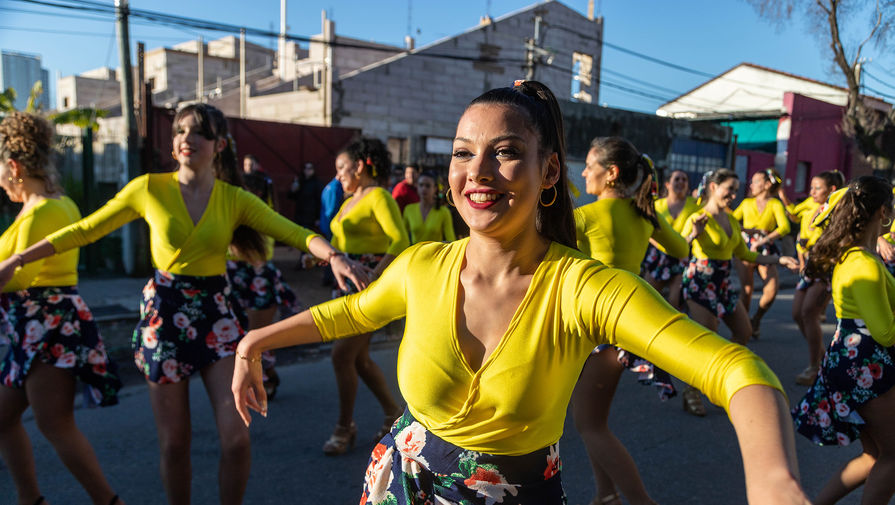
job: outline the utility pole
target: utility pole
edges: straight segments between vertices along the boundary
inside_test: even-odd
[[[141,171],[137,128],[134,110],[134,96],[133,71],[131,63],[128,17],[129,11],[128,0],[115,0],[116,16],[116,24],[119,47],[119,56],[121,72],[121,105],[126,135],[126,152],[125,179],[128,181],[136,177]],[[149,247],[141,247],[141,242],[137,227],[132,226],[124,236],[123,253],[126,266],[133,273],[139,273],[141,263],[139,254],[146,256]]]
[[[204,91],[204,41],[202,36],[199,36],[198,41],[198,46],[197,50],[198,56],[198,70],[197,85],[196,100],[199,102],[205,102]]]
[[[240,28],[240,56],[239,79],[239,97],[240,117],[244,119],[247,113],[246,109],[247,105],[246,92],[246,40],[245,41],[246,33],[245,28]]]
[[[542,64],[551,65],[553,58],[553,54],[549,51],[540,47],[540,29],[543,19],[541,15],[536,15],[534,21],[534,37],[527,39],[525,44],[526,52],[526,62],[525,66],[526,74],[526,80],[534,80],[535,78],[537,65]]]

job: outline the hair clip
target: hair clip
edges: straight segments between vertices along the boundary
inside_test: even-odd
[[[517,87],[522,86],[525,82],[525,80],[523,79],[518,79],[514,81],[513,87]]]
[[[782,182],[780,178],[775,174],[771,168],[767,168],[764,172],[765,172],[766,176],[773,181],[778,184]]]
[[[371,165],[372,167],[373,163],[372,158],[369,156],[367,156],[365,162],[366,165]]]

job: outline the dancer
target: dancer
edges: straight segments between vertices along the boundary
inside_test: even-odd
[[[437,196],[437,180],[434,174],[425,172],[418,177],[417,188],[420,199],[419,203],[412,203],[406,206],[403,213],[404,224],[409,233],[410,243],[414,244],[424,241],[444,241],[448,242],[456,240],[452,216],[448,208],[443,206]]]
[[[240,186],[235,153],[224,116],[219,110],[204,103],[184,107],[174,116],[173,154],[179,165],[177,172],[149,174],[137,177],[95,213],[59,231],[0,264],[0,287],[8,282],[15,268],[93,242],[128,222],[141,217],[149,224],[152,258],[156,271],[144,289],[141,310],[142,317],[134,333],[135,362],[146,378],[157,427],[161,456],[160,469],[169,504],[189,504],[191,483],[189,377],[198,371],[211,402],[220,439],[219,493],[221,504],[241,503],[249,473],[250,461],[249,433],[234,407],[229,389],[235,349],[243,331],[238,323],[225,274],[226,252],[231,243],[242,257],[263,258],[264,250],[260,232],[330,261],[339,282],[346,286],[346,276],[358,284],[366,281],[363,269],[340,254],[323,239],[274,212],[266,204]]]
[[[249,409],[267,413],[258,358],[264,349],[339,338],[370,330],[407,315],[407,328],[399,350],[398,381],[409,407],[373,451],[361,503],[414,503],[419,499],[480,504],[502,501],[548,505],[564,503],[558,447],[567,405],[584,362],[596,344],[616,343],[707,389],[715,401],[728,408],[742,448],[749,499],[754,504],[808,504],[799,488],[791,428],[783,396],[770,370],[754,354],[703,329],[673,309],[643,281],[629,272],[606,267],[575,250],[575,230],[565,168],[562,122],[559,107],[550,90],[538,82],[517,82],[516,87],[491,90],[472,102],[461,117],[454,140],[449,196],[470,228],[470,238],[453,242],[415,245],[401,255],[381,278],[361,293],[331,301],[247,335],[240,344],[232,388],[244,422],[250,423]]]
[[[80,218],[75,202],[62,194],[51,160],[54,129],[46,120],[33,114],[12,112],[0,124],[0,184],[11,201],[24,204],[14,221],[0,237],[0,255],[15,271],[3,289],[4,305],[8,307],[9,321],[1,338],[9,338],[11,346],[0,366],[0,455],[10,472],[19,504],[48,504],[39,489],[32,447],[22,422],[23,412],[31,405],[37,426],[53,447],[64,464],[88,494],[92,503],[99,505],[124,504],[107,482],[93,448],[75,423],[73,409],[77,377],[87,386],[86,400],[101,406],[115,405],[121,384],[114,364],[110,362],[90,311],[78,293],[77,284],[78,249],[25,267],[21,252],[27,247]]]
[[[681,291],[682,272],[688,263],[689,247],[685,257],[679,258],[668,255],[664,247],[660,244],[651,241],[641,266],[641,270],[645,279],[660,293],[667,290],[666,299],[676,308],[682,308]],[[679,170],[673,170],[665,184],[667,196],[655,201],[654,206],[657,217],[668,222],[679,235],[687,219],[692,213],[699,209],[696,199],[689,195],[689,180],[686,172]]]
[[[337,176],[346,194],[351,194],[330,224],[333,235],[333,244],[372,270],[371,278],[378,278],[383,271],[409,243],[398,206],[387,190],[382,187],[387,181],[390,168],[390,156],[384,144],[376,138],[361,138],[351,143],[338,154],[336,160]],[[357,428],[353,420],[353,413],[359,376],[371,390],[384,411],[384,423],[375,437],[376,441],[389,431],[393,422],[402,414],[402,408],[394,398],[380,368],[370,357],[369,348],[372,333],[368,332],[351,339],[339,340],[333,344],[332,358],[339,394],[339,417],[334,431],[323,447],[324,454],[335,455],[344,453],[352,447],[356,440]],[[358,291],[353,289],[334,289],[332,297],[336,298]]]
[[[749,249],[758,252],[762,255],[779,255],[779,250],[774,241],[788,234],[790,230],[790,224],[782,202],[773,197],[782,183],[780,175],[772,168],[768,168],[753,175],[750,185],[751,198],[745,198],[732,213],[735,219],[742,223],[742,231]],[[764,315],[773,303],[779,289],[779,275],[774,262],[760,264],[753,261],[746,261],[743,265],[741,278],[743,282],[743,305],[748,314],[750,307],[756,268],[763,282],[762,293],[756,311],[750,319],[753,339],[760,336],[760,324]]]
[[[892,186],[882,178],[863,176],[849,184],[848,189],[833,209],[829,225],[811,250],[806,274],[820,279],[832,273],[833,300],[838,320],[836,333],[823,358],[822,366],[813,385],[792,412],[797,431],[819,445],[846,445],[855,440],[861,440],[862,453],[842,467],[827,483],[813,503],[817,505],[833,504],[864,483],[864,491],[861,503],[865,505],[888,503],[895,493],[895,431],[892,424],[892,414],[895,409],[895,280],[874,252],[878,237],[892,225],[893,211]]]
[[[628,141],[619,137],[598,137],[593,140],[586,158],[583,176],[587,193],[598,197],[597,201],[576,209],[574,213],[578,248],[584,253],[608,266],[626,270],[636,275],[640,270],[640,260],[644,257],[650,240],[655,240],[673,256],[686,258],[689,252],[687,243],[668,222],[656,216],[651,191],[652,163]],[[625,367],[639,371],[643,382],[654,384],[660,388],[660,398],[666,399],[676,395],[670,376],[639,357],[609,345],[598,347],[585,363],[572,397],[573,415],[576,427],[584,442],[591,462],[597,488],[596,504],[614,504],[622,502],[618,490],[632,503],[654,503],[645,490],[633,459],[608,427],[609,410],[621,374]]]
[[[795,382],[800,385],[810,386],[814,382],[824,354],[823,335],[821,324],[821,319],[831,298],[831,288],[828,278],[813,278],[806,275],[804,271],[805,262],[810,255],[810,249],[821,235],[821,227],[813,224],[818,212],[831,193],[844,185],[844,178],[839,171],[825,171],[812,178],[810,188],[810,204],[803,202],[791,208],[794,212],[787,210],[791,215],[798,215],[800,222],[799,238],[797,242],[800,256],[800,278],[795,290],[792,306],[792,315],[808,345],[808,366],[796,376]],[[781,200],[786,204],[786,197],[781,190]]]
[[[736,218],[726,210],[735,198],[739,183],[737,176],[734,172],[726,169],[719,169],[704,176],[701,186],[706,193],[703,208],[689,217],[683,229],[683,235],[692,246],[690,262],[683,276],[683,292],[691,317],[699,323],[713,331],[717,330],[720,317],[731,330],[733,341],[742,345],[746,344],[753,333],[747,311],[739,297],[737,278],[731,266],[733,256],[749,262],[765,265],[781,264],[794,270],[799,265],[794,257],[763,255],[747,248]],[[701,233],[697,228],[701,223],[704,227]]]

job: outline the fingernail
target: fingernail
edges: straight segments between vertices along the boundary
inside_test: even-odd
[[[262,411],[262,416],[266,418],[268,414],[266,409]]]

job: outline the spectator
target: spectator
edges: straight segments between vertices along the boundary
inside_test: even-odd
[[[392,192],[392,196],[398,204],[402,212],[407,205],[412,203],[416,203],[420,201],[416,186],[420,171],[416,164],[411,164],[406,166],[404,174],[404,179],[395,186]]]
[[[322,233],[328,240],[332,238],[332,232],[330,227],[330,223],[337,213],[341,205],[344,198],[344,191],[341,184],[337,178],[333,178],[323,189],[321,196],[321,201],[319,226]]]
[[[323,221],[318,220],[321,215],[321,194],[323,190],[323,185],[315,175],[315,166],[311,163],[306,163],[300,176],[295,177],[288,193],[289,197],[295,201],[294,221],[302,226],[312,229],[318,229]]]

